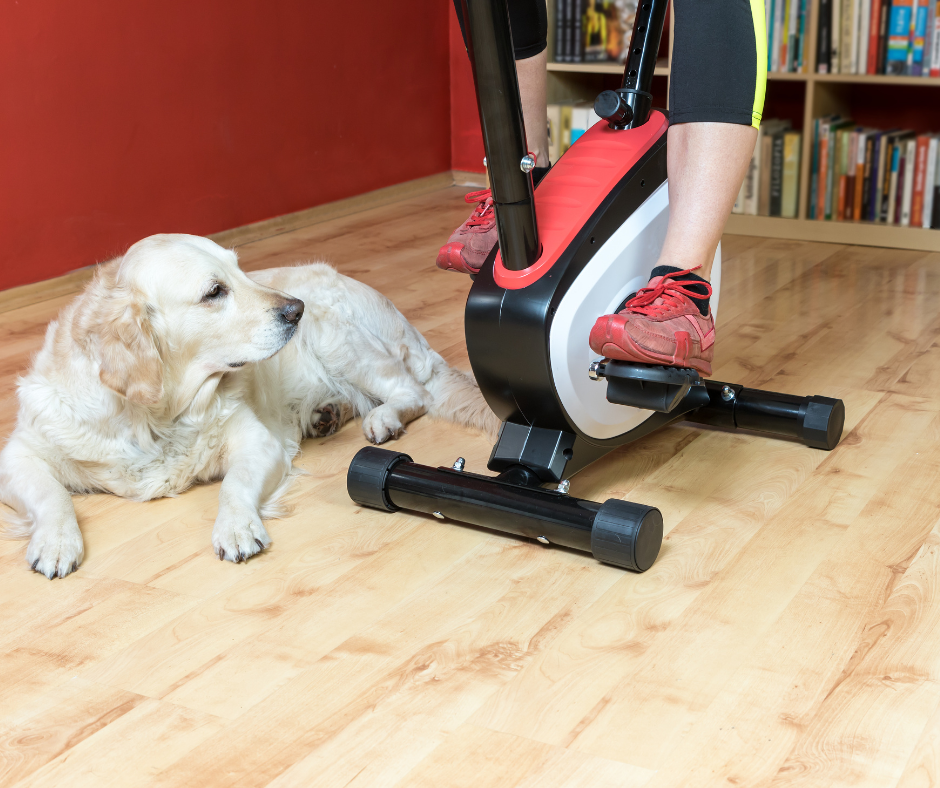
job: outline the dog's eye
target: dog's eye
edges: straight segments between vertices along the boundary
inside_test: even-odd
[[[216,283],[204,294],[203,300],[212,300],[217,299],[224,295],[226,291],[224,287],[218,283]]]

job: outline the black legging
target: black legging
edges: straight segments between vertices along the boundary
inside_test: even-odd
[[[763,0],[673,0],[675,15],[675,34],[670,83],[670,123],[717,122],[759,126],[763,107],[766,81],[767,50]],[[516,60],[528,59],[544,51],[547,46],[547,16],[545,0],[507,0]],[[457,16],[466,42],[459,0],[454,0]]]

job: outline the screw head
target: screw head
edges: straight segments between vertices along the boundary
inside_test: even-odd
[[[570,486],[570,481],[566,479],[561,481],[558,485],[556,489],[559,493],[566,495],[568,494]]]
[[[724,401],[729,402],[735,398],[735,392],[730,386],[724,385],[721,390],[721,397]]]
[[[546,545],[550,544],[549,540],[543,535],[541,535],[537,537],[537,541],[541,543]]]
[[[434,517],[441,520],[445,519],[443,514],[439,511],[434,511],[432,513]]]
[[[452,469],[456,471],[463,471],[465,466],[465,459],[462,457],[458,457],[452,465]]]
[[[531,172],[534,168],[536,164],[536,157],[529,153],[521,159],[520,164],[520,168],[523,172],[527,173]]]
[[[604,376],[605,364],[603,361],[595,361],[590,364],[588,373],[589,379],[593,381],[597,381]]]

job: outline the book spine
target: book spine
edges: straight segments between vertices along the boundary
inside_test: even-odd
[[[922,67],[921,75],[929,78],[932,61],[933,43],[937,0],[929,0],[925,24],[925,30]]]
[[[853,42],[852,53],[852,73],[861,73],[859,67],[861,59],[862,40],[860,35],[861,29],[861,18],[863,14],[864,4],[864,0],[854,0],[853,7],[852,30],[852,38]]]
[[[930,228],[933,209],[934,191],[936,180],[938,141],[937,136],[931,136],[929,140],[926,168],[924,195],[924,201],[922,221],[922,228]]]
[[[904,156],[907,151],[907,142],[903,140],[895,146],[895,157],[897,160],[897,167],[892,174],[893,182],[891,185],[891,203],[888,207],[888,215],[891,217],[890,224],[901,224],[901,205],[904,201]]]
[[[899,168],[899,181],[900,225],[905,226],[910,226],[911,220],[911,211],[915,173],[917,144],[916,139],[912,139],[907,142],[905,149],[903,167],[903,189],[902,187],[901,172]]]
[[[799,179],[801,140],[801,134],[797,132],[788,132],[784,134],[783,155],[783,169],[781,205],[781,216],[787,218],[796,218],[798,210],[799,190]]]
[[[797,35],[799,14],[800,0],[789,0],[788,37],[786,65],[786,71],[793,73],[797,71],[797,59],[798,55],[797,48]]]
[[[829,143],[827,155],[826,211],[826,220],[834,220],[835,208],[837,203],[838,175],[838,168],[839,160],[835,157],[838,151],[837,146],[837,130],[830,125],[829,138]]]
[[[926,182],[927,156],[930,143],[930,138],[926,136],[919,136],[916,141],[916,148],[914,172],[914,177],[909,222],[911,226],[922,226],[923,220],[924,196]]]
[[[771,164],[770,209],[770,216],[781,216],[782,202],[783,153],[784,134],[782,132],[777,134],[773,138]]]
[[[853,24],[853,12],[855,4],[855,0],[843,0],[842,7],[842,17],[841,21],[842,31],[841,61],[840,66],[840,73],[845,74],[851,74],[854,70],[854,58],[855,54],[854,47]]]
[[[572,45],[571,61],[574,63],[584,63],[584,39],[582,34],[581,21],[581,0],[571,0],[574,7],[572,23],[571,41]]]
[[[763,166],[760,167],[759,184],[758,215],[766,216],[770,215],[769,207],[770,203],[770,168],[767,163],[771,161],[772,151],[772,137],[762,131],[759,134],[759,143],[761,147],[761,162]]]
[[[817,72],[824,74],[829,73],[830,68],[831,24],[832,4],[831,0],[820,0],[818,24],[817,45],[816,56]]]
[[[869,20],[869,40],[865,73],[872,75],[877,73],[877,67],[879,43],[879,28],[881,12],[881,6],[882,0],[872,0],[871,7],[871,14]]]
[[[928,10],[927,2],[920,2],[917,6],[913,19],[912,30],[912,37],[909,57],[911,64],[911,75],[916,76],[922,75],[925,52],[925,44]]]
[[[573,10],[574,0],[560,0],[564,5],[564,20],[563,24],[564,30],[563,57],[563,62],[572,62],[573,58],[573,43],[572,39],[573,31]]]
[[[865,166],[867,134],[860,131],[857,135],[856,148],[854,181],[853,184],[853,202],[851,214],[849,218],[856,221],[860,221],[862,217],[862,209],[863,197],[865,190],[864,180],[865,176]]]
[[[563,58],[564,46],[564,34],[565,6],[566,0],[555,0],[555,43],[553,56],[555,62],[564,62]]]
[[[868,51],[870,40],[870,28],[872,0],[862,0],[860,7],[860,16],[858,26],[859,49],[857,62],[856,73],[861,74],[866,74],[868,65]]]
[[[832,0],[831,11],[831,21],[830,25],[831,37],[830,72],[834,74],[840,73],[841,57],[841,8],[842,0]]]
[[[828,122],[823,120],[820,124],[819,151],[819,170],[817,193],[817,220],[823,220],[827,218],[826,213],[828,174],[828,149],[829,145]]]
[[[940,77],[940,4],[938,4],[936,14],[932,22],[934,26],[934,32],[932,46],[930,69],[930,77]]]
[[[859,220],[868,220],[870,215],[871,199],[871,190],[872,178],[875,161],[875,143],[877,132],[866,135],[864,151],[864,160],[862,174],[862,187],[861,194]]]
[[[889,223],[889,207],[891,191],[891,183],[893,179],[896,184],[896,173],[895,150],[897,146],[894,140],[890,140],[887,144],[886,157],[884,171],[884,179],[881,192],[880,221],[885,223]]]
[[[819,163],[820,121],[817,117],[813,121],[813,134],[811,150],[810,173],[809,206],[808,217],[812,219],[817,219]]]
[[[893,0],[891,8],[891,16],[889,20],[887,57],[886,64],[886,73],[896,75],[904,75],[907,68],[907,56],[910,37],[910,27],[913,7],[912,0]]]
[[[760,135],[758,135],[752,154],[745,179],[745,196],[744,213],[748,215],[757,215],[758,211],[759,193],[759,179],[761,146],[760,145]]]
[[[889,38],[888,33],[888,28],[892,4],[892,0],[882,0],[881,13],[881,17],[879,25],[879,39],[876,69],[877,74],[886,74],[887,47]]]

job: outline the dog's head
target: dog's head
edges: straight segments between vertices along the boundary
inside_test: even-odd
[[[238,267],[236,254],[203,237],[184,235],[154,235],[134,244],[121,260],[105,265],[89,290],[73,321],[73,338],[98,356],[101,382],[134,403],[151,405],[161,401],[168,373],[178,385],[197,386],[210,377],[274,355],[293,337],[304,309],[304,302],[250,280]]]

